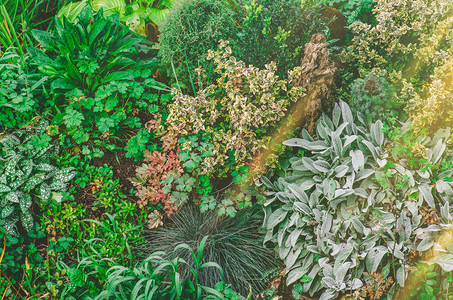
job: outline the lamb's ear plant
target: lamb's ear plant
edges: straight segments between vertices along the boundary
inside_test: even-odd
[[[45,133],[48,124],[46,120],[42,120],[33,127],[29,126],[14,133],[7,135],[0,139],[0,202],[1,210],[0,219],[5,221],[4,227],[13,235],[18,235],[19,221],[25,231],[32,230],[34,222],[32,208],[33,202],[38,205],[47,203],[49,201],[62,201],[62,192],[66,191],[67,184],[76,174],[73,168],[60,169],[51,164],[53,156],[58,153],[58,146],[52,142],[52,138]]]
[[[269,189],[265,210],[266,214],[263,226],[268,230],[265,241],[272,241],[278,244],[278,254],[286,265],[287,284],[301,283],[304,291],[312,295],[321,290],[321,299],[332,299],[344,294],[360,293],[359,289],[364,285],[364,274],[379,273],[382,278],[391,278],[400,286],[404,286],[408,274],[413,265],[409,254],[427,251],[433,247],[436,236],[450,219],[450,200],[453,193],[451,179],[452,169],[442,167],[443,156],[446,146],[444,142],[449,131],[441,131],[432,138],[420,138],[420,147],[426,157],[426,164],[415,171],[407,168],[404,161],[392,162],[384,148],[385,141],[382,122],[368,123],[360,115],[354,116],[346,102],[340,102],[333,110],[332,119],[323,114],[317,125],[317,140],[310,136],[307,131],[303,131],[302,137],[284,141],[285,145],[306,149],[308,156],[291,158],[291,172],[273,183],[263,176],[262,181]],[[438,264],[453,271],[449,260],[453,255],[446,250],[441,255]],[[390,292],[396,289],[395,284]]]

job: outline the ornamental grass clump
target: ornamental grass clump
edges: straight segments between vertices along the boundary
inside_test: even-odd
[[[317,125],[316,140],[304,130],[301,137],[284,141],[285,145],[305,149],[307,156],[290,158],[291,171],[273,183],[263,176],[263,182],[269,189],[265,206],[266,215],[263,226],[268,230],[264,241],[273,241],[279,246],[278,255],[286,262],[287,284],[303,283],[303,290],[312,295],[318,292],[322,294],[320,299],[333,299],[345,294],[364,292],[363,285],[369,285],[369,274],[377,273],[387,284],[391,279],[397,284],[384,288],[392,295],[398,286],[403,286],[410,271],[414,266],[413,253],[421,254],[434,247],[436,238],[452,219],[450,209],[453,192],[451,160],[445,157],[446,141],[449,130],[440,131],[432,137],[420,137],[418,141],[424,154],[418,169],[408,168],[404,159],[393,162],[385,149],[386,141],[381,120],[370,124],[358,113],[355,117],[344,101],[334,107],[332,118],[323,115]],[[449,260],[453,255],[444,245],[436,244],[438,256],[433,260],[446,270],[453,270],[453,266]]]
[[[223,216],[218,216],[216,212],[210,211],[202,214],[197,206],[188,204],[178,212],[172,216],[168,225],[154,230],[148,231],[146,235],[147,243],[143,250],[145,254],[155,251],[164,251],[170,254],[172,249],[179,243],[184,242],[193,248],[206,235],[211,236],[204,248],[203,262],[208,261],[215,262],[223,268],[224,282],[231,285],[234,290],[246,296],[250,291],[251,286],[253,293],[263,291],[271,274],[280,264],[271,250],[264,247],[262,233],[258,230],[263,218],[260,208],[256,206],[251,209],[239,211],[234,218]],[[213,269],[207,269],[200,272],[198,276],[198,282],[203,285],[212,286],[221,280],[220,274]],[[190,254],[181,250],[173,252],[171,258],[179,257],[187,261],[191,260]],[[182,276],[190,276],[188,268],[180,270]]]

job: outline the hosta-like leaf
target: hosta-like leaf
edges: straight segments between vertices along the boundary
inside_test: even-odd
[[[429,249],[433,246],[434,242],[434,238],[431,236],[429,236],[421,241],[417,247],[417,251],[423,252]]]
[[[357,172],[364,167],[365,163],[365,160],[363,152],[360,150],[351,150],[350,153],[349,153],[352,159],[352,164],[355,171]]]
[[[267,229],[271,229],[278,225],[280,222],[284,220],[288,212],[280,208],[273,212],[269,217],[267,221]]]
[[[306,149],[309,147],[309,141],[308,141],[304,139],[297,138],[293,138],[291,139],[290,139],[283,141],[283,144],[287,146],[296,147],[300,147]]]
[[[424,185],[422,185],[418,187],[419,193],[420,191],[419,196],[420,198],[425,200],[428,205],[432,208],[435,208],[435,203],[434,198],[432,194],[432,187]]]
[[[68,182],[74,178],[77,174],[79,172],[75,171],[71,171],[74,169],[72,168],[68,169],[66,169],[59,172],[55,175],[53,180],[56,181]]]
[[[42,164],[38,164],[36,167],[37,170],[46,172],[48,171],[52,171],[57,169],[56,167],[51,165],[47,163],[40,163]]]
[[[32,202],[31,197],[29,194],[24,194],[23,197],[20,198],[20,203],[19,201],[21,211],[28,211],[28,209],[32,206]]]
[[[453,271],[453,254],[447,253],[441,253],[435,258],[435,262],[440,265],[445,272],[449,272]]]

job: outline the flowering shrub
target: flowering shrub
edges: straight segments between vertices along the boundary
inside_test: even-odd
[[[263,71],[252,66],[246,67],[244,63],[231,56],[231,48],[227,46],[229,42],[222,41],[219,47],[220,51],[209,51],[208,59],[213,59],[217,66],[215,71],[220,76],[216,82],[199,91],[196,96],[184,95],[174,89],[174,102],[170,105],[167,123],[171,130],[175,130],[183,136],[187,136],[201,133],[208,137],[213,146],[209,156],[201,155],[203,159],[198,166],[199,174],[204,175],[215,175],[224,176],[231,170],[237,170],[264,147],[269,139],[268,130],[274,126],[284,115],[289,104],[304,93],[301,87],[291,87],[291,81],[298,76],[300,69],[296,68],[290,72],[288,81],[280,80],[275,73],[276,69],[275,63],[269,63]],[[183,149],[190,148],[192,143],[189,139],[183,146]]]

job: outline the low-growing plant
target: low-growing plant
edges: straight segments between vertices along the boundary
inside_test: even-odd
[[[398,117],[398,109],[401,109],[402,104],[398,103],[395,92],[392,86],[388,83],[386,79],[374,72],[370,72],[365,76],[354,81],[351,86],[351,100],[350,104],[352,108],[360,112],[367,117],[373,120],[388,118],[394,118]]]
[[[25,60],[20,60],[19,55],[10,52],[6,52],[0,56],[0,79],[2,83],[0,86],[0,130],[19,128],[23,126],[35,116],[36,116],[39,105],[39,99],[46,95],[46,90],[42,88],[47,78],[29,66],[29,56],[25,55]]]
[[[68,183],[76,174],[73,168],[60,169],[52,164],[52,159],[58,152],[58,147],[45,132],[48,122],[42,120],[38,123],[3,137],[0,141],[0,177],[1,219],[5,221],[4,227],[13,235],[18,235],[20,230],[30,231],[33,227],[34,221],[33,204],[42,205],[50,201],[60,201]]]
[[[36,48],[29,48],[28,50],[41,71],[51,79],[51,91],[63,92],[77,88],[81,90],[84,96],[93,96],[96,90],[102,85],[111,81],[133,81],[133,71],[152,67],[156,62],[153,56],[144,56],[141,60],[137,59],[140,53],[149,53],[148,43],[145,39],[135,35],[120,23],[117,14],[104,18],[102,10],[94,14],[87,6],[78,16],[75,25],[66,19],[60,20],[56,17],[54,32],[36,30],[32,31],[34,37],[47,53]]]
[[[263,176],[263,182],[270,190],[265,204],[266,216],[263,226],[268,230],[265,241],[272,241],[278,244],[280,257],[286,262],[287,284],[298,283],[305,277],[302,290],[312,295],[319,291],[323,292],[320,299],[332,299],[359,289],[368,282],[364,273],[372,274],[376,272],[387,282],[391,279],[403,287],[411,267],[412,253],[416,251],[421,253],[431,248],[442,225],[433,224],[430,220],[438,217],[434,223],[447,222],[451,219],[450,210],[451,181],[452,169],[442,170],[442,164],[448,132],[442,132],[432,138],[421,139],[427,162],[415,170],[408,168],[405,161],[392,162],[384,148],[385,140],[381,121],[369,124],[359,115],[354,116],[345,101],[333,108],[332,119],[323,114],[317,125],[317,141],[304,130],[301,138],[288,139],[284,144],[305,149],[311,154],[301,158],[295,157],[291,159],[291,172],[273,183]],[[448,255],[439,259],[438,264],[447,266]],[[388,293],[394,294],[397,285],[393,285]]]
[[[213,238],[205,245],[202,263],[211,261],[220,265],[223,270],[224,277],[213,270],[198,273],[198,283],[208,286],[213,286],[222,279],[226,284],[231,284],[233,289],[243,295],[247,295],[251,288],[255,294],[266,288],[266,281],[273,270],[279,266],[279,262],[275,258],[272,252],[264,247],[262,243],[262,234],[257,230],[263,216],[256,205],[252,209],[239,211],[233,219],[227,216],[218,216],[216,212],[211,211],[202,213],[194,204],[187,204],[178,212],[171,216],[169,225],[146,232],[147,243],[143,249],[146,254],[156,251],[163,251],[169,254],[174,246],[182,242],[186,243],[191,247],[195,247],[204,236],[209,235]],[[190,260],[190,254],[183,251],[178,250],[168,256],[172,259],[180,258],[186,261]],[[189,276],[190,270],[186,268],[180,270],[182,277]]]
[[[209,261],[203,262],[205,246],[209,237],[207,235],[197,244],[194,251],[190,245],[183,243],[179,244],[174,247],[174,251],[183,252],[188,254],[189,259],[185,259],[177,256],[174,258],[169,258],[165,252],[153,252],[146,259],[133,269],[118,265],[111,267],[107,272],[108,278],[103,291],[96,299],[109,299],[121,297],[123,299],[138,299],[142,298],[149,299],[216,299],[243,299],[220,281],[214,285],[205,285],[198,279],[203,271],[214,270],[213,272],[218,273],[223,277],[223,272],[221,267],[217,263]],[[189,270],[191,276],[181,274],[181,269]]]

